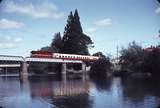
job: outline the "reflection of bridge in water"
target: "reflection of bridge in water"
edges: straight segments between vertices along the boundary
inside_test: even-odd
[[[81,107],[76,105],[81,104],[85,106],[84,103],[88,103],[89,98],[88,95],[90,86],[90,82],[86,80],[74,80],[58,81],[46,79],[47,78],[43,79],[38,78],[38,79],[33,78],[25,80],[25,82],[16,77],[9,78],[1,77],[0,80],[0,95],[2,99],[1,101],[0,99],[0,105],[4,107],[5,108],[11,108],[13,107],[8,107],[5,105],[13,105],[14,108],[20,108],[24,105],[32,105],[41,106],[36,102],[40,102],[42,104],[55,104],[56,106],[64,104],[68,104],[71,103],[73,107],[73,105],[77,106],[77,108],[81,108]],[[14,107],[16,106],[21,106],[19,107]],[[42,107],[37,107],[40,108],[44,108]]]
[[[83,94],[85,94],[89,92],[89,82],[80,80],[74,80],[76,81],[71,80],[73,81],[65,81],[55,82],[47,84],[45,84],[49,82],[44,83],[46,82],[43,82],[33,83],[29,86],[32,86],[30,87],[31,89],[31,95],[34,97],[44,97],[51,96],[55,97],[68,96],[73,96]]]

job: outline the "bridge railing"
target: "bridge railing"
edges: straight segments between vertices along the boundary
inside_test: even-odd
[[[21,56],[16,56],[4,55],[0,55],[0,60],[3,61],[3,60],[6,61],[24,61],[25,59]]]

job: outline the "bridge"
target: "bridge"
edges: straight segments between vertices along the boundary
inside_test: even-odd
[[[28,69],[29,63],[34,62],[40,62],[55,63],[61,63],[62,65],[62,74],[64,79],[66,79],[67,63],[77,63],[82,64],[82,71],[85,76],[86,72],[85,74],[86,70],[86,64],[81,60],[62,59],[58,58],[60,59],[54,58],[44,58],[28,57],[17,56],[5,55],[0,55],[0,69],[4,68],[13,67],[20,67],[21,69],[20,75],[23,79],[24,77],[27,78],[28,76]]]

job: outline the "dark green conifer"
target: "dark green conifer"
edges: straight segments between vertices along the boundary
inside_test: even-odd
[[[89,36],[85,35],[83,32],[80,21],[80,16],[79,18],[78,12],[76,9],[74,14],[73,16],[72,11],[68,17],[67,23],[65,28],[64,35],[62,40],[63,42],[63,46],[62,51],[63,53],[74,54],[89,54],[88,49],[90,44],[91,46],[93,43]]]

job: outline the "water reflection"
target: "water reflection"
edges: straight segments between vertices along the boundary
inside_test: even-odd
[[[54,81],[54,82],[49,80],[41,81],[37,80],[40,82],[36,83],[38,82],[34,80],[30,83],[31,92],[31,96],[33,99],[38,98],[43,98],[44,100],[49,99],[48,101],[50,101],[47,103],[51,103],[58,108],[76,108],[74,107],[81,108],[87,108],[91,107],[91,105],[92,101],[89,98],[88,91],[89,93],[89,82],[87,81],[78,80],[60,81]]]
[[[159,80],[151,79],[147,79],[131,78],[124,78],[120,81],[122,81],[123,96],[124,102],[127,102],[124,104],[132,104],[132,106],[136,107],[138,106],[144,108],[156,108],[160,103],[160,84]],[[154,104],[157,103],[157,105]]]
[[[113,82],[112,78],[104,78],[100,80],[99,78],[92,78],[91,80],[95,85],[96,89],[101,92],[106,91],[110,91],[111,90],[112,80]]]
[[[81,80],[66,80],[68,81],[55,80],[52,78],[43,77],[39,78],[33,77],[28,80],[22,81],[18,79],[20,78],[14,77],[0,77],[0,105],[4,108],[76,108],[114,108],[156,108],[160,103],[160,88],[159,81],[146,79],[116,78],[112,78],[97,80],[99,79],[85,80],[87,81]]]

